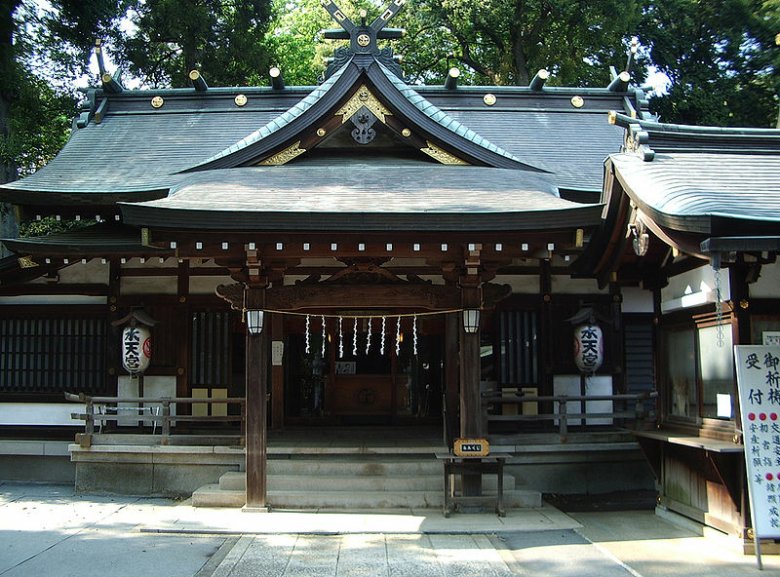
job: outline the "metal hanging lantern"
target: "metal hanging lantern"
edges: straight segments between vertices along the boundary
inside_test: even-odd
[[[471,334],[478,332],[480,324],[480,309],[465,309],[462,312],[463,318],[464,332]]]
[[[257,335],[262,334],[264,322],[264,310],[247,309],[246,312],[246,323],[248,332],[253,335]]]

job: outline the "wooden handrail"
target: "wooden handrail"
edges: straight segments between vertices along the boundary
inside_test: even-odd
[[[140,423],[149,422],[161,425],[161,444],[167,444],[170,436],[172,423],[188,421],[193,422],[240,422],[242,437],[245,433],[246,405],[246,399],[241,397],[207,398],[177,397],[117,397],[97,396],[93,397],[83,394],[66,393],[64,395],[67,401],[83,403],[85,407],[85,413],[71,413],[72,418],[85,421],[85,434],[76,436],[78,441],[82,446],[90,446],[92,438],[95,432],[95,424],[118,420],[122,416],[118,414],[122,404],[133,405],[142,410],[146,408],[150,409],[149,414],[143,413],[137,413],[137,419]],[[202,404],[233,404],[239,406],[241,412],[237,415],[203,416],[171,414],[171,405],[184,404]],[[100,411],[96,412],[96,407],[112,406],[117,410],[117,414],[108,414]],[[160,412],[154,412],[151,408],[159,408]]]
[[[486,424],[491,421],[518,421],[558,421],[559,435],[564,443],[568,434],[569,420],[598,419],[633,419],[641,422],[646,417],[644,403],[648,400],[655,399],[658,395],[657,391],[650,391],[639,393],[604,395],[532,395],[524,394],[520,391],[502,393],[499,389],[481,392],[483,418]],[[503,405],[507,404],[522,405],[526,403],[541,403],[550,402],[557,405],[557,412],[549,413],[538,413],[530,415],[524,415],[519,412],[515,415],[489,415],[487,411],[489,405]],[[626,405],[633,400],[635,404],[633,410],[615,410],[607,412],[586,412],[568,413],[568,402],[580,403],[589,401],[613,401],[622,402]]]
[[[494,391],[486,391],[481,394],[483,400],[491,403],[510,404],[515,404],[524,402],[567,401],[589,401],[612,400],[648,400],[658,396],[657,391],[629,394],[599,395],[527,395],[520,393],[508,394],[497,393]]]
[[[171,403],[181,404],[214,403],[232,403],[241,404],[245,403],[245,398],[241,397],[212,398],[174,397],[92,397],[81,394],[76,395],[71,393],[65,393],[66,400],[74,402],[91,402],[95,404],[141,403],[160,403],[164,401]]]

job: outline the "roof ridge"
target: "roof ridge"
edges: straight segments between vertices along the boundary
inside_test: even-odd
[[[256,130],[234,144],[226,148],[207,159],[181,172],[185,172],[203,166],[230,155],[273,134],[297,118],[319,101],[320,97],[330,89],[342,75],[347,66],[344,66],[338,70],[325,81],[292,107],[260,128]]]
[[[509,159],[517,163],[539,168],[534,164],[524,161],[502,148],[496,145],[455,119],[432,103],[380,62],[376,61],[379,67],[388,79],[410,103],[436,123],[454,133],[489,151]],[[407,93],[414,94],[415,99],[410,98]]]

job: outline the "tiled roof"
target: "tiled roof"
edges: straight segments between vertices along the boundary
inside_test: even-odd
[[[394,166],[390,175],[385,167],[363,166],[301,167],[254,167],[193,173],[166,198],[147,202],[122,205],[124,221],[131,224],[148,223],[154,226],[195,228],[264,229],[326,229],[337,225],[343,228],[407,227],[414,230],[470,229],[476,226],[520,229],[533,228],[553,228],[565,226],[568,214],[595,224],[599,220],[600,206],[578,204],[560,198],[549,176],[518,170],[438,165],[423,166]]]
[[[709,233],[712,218],[780,223],[780,155],[721,153],[657,153],[651,163],[629,152],[610,156],[610,161],[614,166],[617,178],[641,209],[662,225],[698,232]]]
[[[104,202],[113,195],[126,200],[162,197],[188,177],[182,172],[256,143],[305,113],[330,85],[313,88],[289,88],[279,91],[260,88],[212,89],[199,93],[192,89],[127,91],[107,96],[98,92],[96,99],[109,98],[109,106],[100,124],[92,121],[82,128],[74,128],[71,139],[57,157],[31,177],[0,186],[0,199],[27,202],[40,192],[35,202],[52,204],[89,203],[91,198]],[[600,189],[604,158],[619,150],[622,140],[621,128],[607,124],[606,110],[621,106],[625,96],[601,90],[583,90],[585,106],[575,109],[569,102],[573,89],[546,88],[541,93],[513,87],[463,87],[449,92],[440,87],[408,87],[388,73],[385,81],[402,90],[411,107],[441,127],[446,127],[472,145],[511,162],[515,160],[550,173],[552,183],[558,188],[593,191],[595,196]],[[499,97],[495,106],[486,106],[482,97],[491,90]],[[156,110],[149,103],[155,94],[164,96],[165,106]],[[233,102],[237,94],[248,95],[248,103],[241,108]],[[338,83],[339,74],[328,81]]]

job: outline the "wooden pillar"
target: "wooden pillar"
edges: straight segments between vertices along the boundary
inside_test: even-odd
[[[748,276],[751,275],[759,276],[749,266],[742,264],[735,264],[728,268],[730,291],[730,299],[732,303],[733,313],[734,318],[732,323],[733,337],[733,345],[739,345],[752,344],[751,332],[750,315],[749,309],[750,305],[750,294],[749,285],[747,281]],[[721,275],[725,272],[721,270]],[[753,265],[757,267],[760,265]]]
[[[473,333],[467,333],[464,328],[462,316],[459,314],[460,334],[460,436],[466,438],[478,438],[482,436],[482,420],[480,386],[481,368],[480,345],[480,330]],[[481,474],[463,474],[462,479],[462,490],[464,496],[481,495]],[[463,308],[481,308],[481,290],[477,287],[462,287]]]
[[[120,372],[121,362],[119,354],[115,354],[120,350],[121,335],[121,331],[114,331],[108,330],[111,328],[110,321],[117,319],[118,304],[121,294],[121,265],[119,259],[115,258],[109,261],[108,301],[110,314],[106,316],[106,333],[108,336],[110,351],[115,351],[114,354],[109,355],[110,362],[108,371],[109,375],[109,394],[113,394],[118,395],[118,380]]]
[[[609,287],[611,298],[611,316],[613,324],[611,350],[612,367],[611,371],[613,380],[612,387],[613,393],[628,393],[625,376],[625,337],[622,313],[622,290],[614,278]]]
[[[481,369],[480,364],[480,333],[466,333],[461,324],[460,370],[461,384],[460,407],[460,437],[481,437],[483,433],[482,428],[480,386]]]
[[[552,313],[552,278],[551,267],[549,259],[541,259],[540,264],[540,292],[541,296],[540,319],[540,347],[542,371],[539,376],[540,386],[540,395],[553,395],[554,389],[553,369],[554,365],[554,347]],[[544,410],[551,411],[553,406],[549,404]]]
[[[189,279],[190,269],[188,260],[184,260],[178,264],[177,277],[177,302],[175,320],[177,325],[174,330],[181,337],[177,340],[178,348],[176,355],[177,360],[176,377],[176,395],[182,397],[188,397],[192,396],[189,371],[192,366],[191,357],[192,353],[191,344],[191,337],[192,323],[190,318],[189,301]],[[177,410],[192,411],[192,405],[178,405]]]
[[[270,313],[265,313],[264,330],[258,335],[246,334],[246,500],[245,511],[260,511],[267,510],[267,434],[268,345],[272,321]],[[261,309],[264,296],[264,289],[247,289],[246,290],[246,305],[248,309]]]
[[[284,426],[284,367],[282,359],[272,360],[271,377],[271,401],[272,405],[271,412],[271,428],[274,430],[281,430]],[[281,343],[284,347],[284,317],[280,314],[273,314],[270,320],[271,336],[273,343]]]
[[[459,385],[460,381],[459,362],[459,328],[462,324],[460,313],[448,313],[445,317],[445,333],[444,368],[445,376],[446,438],[447,446],[451,447],[459,432],[459,418],[458,414],[459,404]]]

